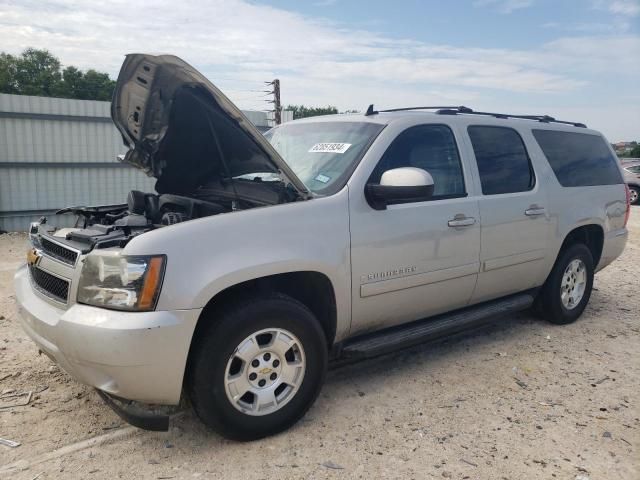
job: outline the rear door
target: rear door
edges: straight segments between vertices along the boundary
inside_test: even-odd
[[[382,133],[394,139],[372,168],[372,174],[361,177],[362,184],[349,184],[353,301],[352,334],[385,327],[418,319],[467,305],[475,285],[479,266],[480,225],[477,198],[469,192],[466,185],[473,185],[468,176],[468,170],[462,163],[454,134],[448,126],[440,124],[425,124],[410,127],[391,135],[392,126]],[[434,179],[434,195],[430,201],[390,205],[384,210],[375,210],[367,203],[364,193],[364,183],[379,183],[381,175],[387,170],[401,167],[417,167],[428,171]]]
[[[481,230],[480,272],[471,303],[476,303],[535,287],[544,266],[548,236],[551,224],[547,206],[547,197],[544,184],[537,175],[520,132],[513,128],[490,125],[471,125],[466,128],[472,153],[475,158],[482,195],[479,199]]]

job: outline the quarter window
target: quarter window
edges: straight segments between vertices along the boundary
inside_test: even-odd
[[[535,129],[533,134],[550,164],[560,184],[565,187],[607,185],[623,183],[617,162],[605,140],[600,135],[550,130],[543,130]]]
[[[478,166],[483,195],[491,195],[520,192],[531,190],[535,183],[535,179],[532,166],[522,138],[514,129],[504,127],[484,126],[469,126],[468,130]]]
[[[450,128],[444,125],[420,125],[408,129],[401,133],[392,143],[383,156],[370,178],[370,182],[379,184],[382,174],[387,170],[404,167],[414,167],[423,169],[430,173],[434,181],[434,191],[432,199],[448,198],[466,195],[462,167],[455,139]]]

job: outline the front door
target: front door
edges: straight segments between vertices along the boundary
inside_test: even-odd
[[[353,304],[351,333],[356,334],[418,319],[467,305],[473,292],[479,267],[480,231],[478,199],[467,194],[468,178],[460,158],[454,134],[447,125],[415,125],[400,133],[385,152],[369,179],[369,183],[378,183],[383,172],[400,167],[417,167],[428,171],[434,179],[434,192],[432,200],[388,206],[385,210],[375,210],[368,205],[362,189],[350,189],[350,210],[352,254],[352,288]]]

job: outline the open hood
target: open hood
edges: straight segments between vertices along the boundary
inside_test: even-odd
[[[144,171],[157,179],[156,190],[160,193],[187,193],[212,183],[227,183],[231,178],[254,173],[277,173],[302,196],[308,196],[308,190],[271,145],[236,106],[217,88],[195,69],[179,58],[171,55],[128,54],[122,66],[118,78],[111,107],[111,116],[129,150],[122,160]]]

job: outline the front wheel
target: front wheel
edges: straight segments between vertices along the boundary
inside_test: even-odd
[[[541,291],[537,300],[538,310],[545,319],[556,324],[567,324],[573,322],[582,314],[589,300],[593,285],[594,271],[593,258],[591,252],[585,244],[575,244],[562,251]]]
[[[315,400],[323,383],[327,367],[327,346],[323,331],[314,315],[300,302],[282,295],[250,300],[223,310],[216,318],[208,319],[211,324],[194,346],[187,384],[190,398],[196,413],[203,422],[227,438],[238,440],[251,440],[261,438],[284,430],[301,418]]]

